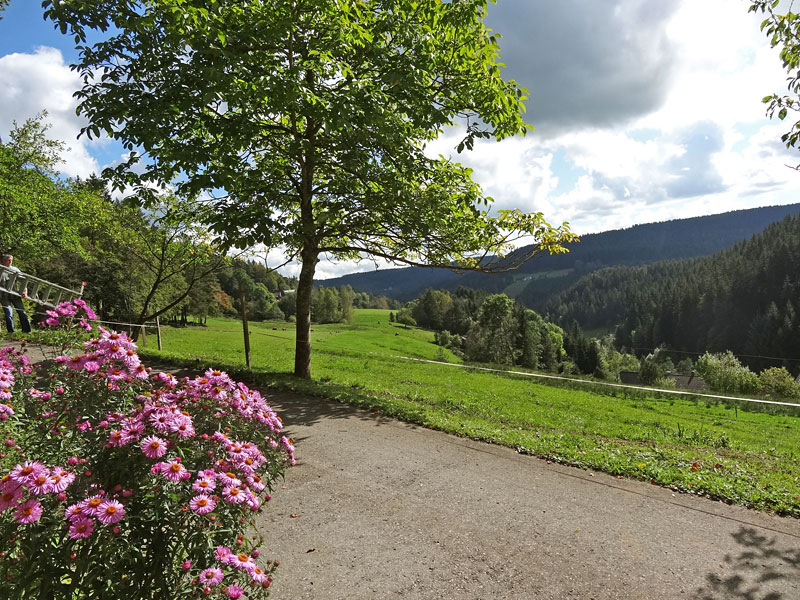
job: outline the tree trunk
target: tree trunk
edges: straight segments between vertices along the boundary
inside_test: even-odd
[[[314,251],[302,250],[302,266],[296,294],[296,342],[294,375],[301,378],[310,379],[311,375],[310,367],[311,353],[310,333],[311,315],[311,299],[313,288],[313,280],[318,257]]]
[[[244,292],[241,293],[242,313],[242,320],[244,341],[245,359],[247,369],[251,370],[251,356],[250,347],[249,328],[247,314],[247,304]]]

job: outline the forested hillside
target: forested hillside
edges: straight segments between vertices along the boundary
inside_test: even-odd
[[[400,268],[352,274],[324,281],[325,286],[349,285],[359,290],[405,300],[415,298],[428,287],[455,290],[459,285],[494,293],[502,292],[535,309],[541,308],[550,296],[566,288],[588,273],[604,267],[620,265],[641,265],[665,260],[697,257],[713,254],[764,230],[768,225],[800,210],[799,204],[736,211],[714,215],[638,225],[629,228],[581,236],[581,242],[569,245],[570,253],[558,255],[540,255],[513,272],[493,275],[470,273],[459,275],[444,269]]]
[[[545,306],[545,312],[562,323],[576,321],[585,329],[607,329],[615,332],[618,345],[643,350],[665,344],[671,349],[694,352],[731,350],[756,369],[783,364],[796,374],[800,363],[800,318],[796,313],[800,302],[800,215],[794,214],[768,227],[764,232],[712,256],[687,260],[662,262],[642,267],[618,267],[603,269],[586,276],[568,290],[552,298]],[[758,357],[779,357],[795,360],[777,361]]]

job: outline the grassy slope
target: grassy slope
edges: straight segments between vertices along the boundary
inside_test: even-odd
[[[253,365],[263,383],[347,401],[420,424],[471,437],[515,447],[524,452],[575,465],[633,477],[758,508],[800,516],[800,417],[749,412],[685,399],[648,397],[640,393],[605,395],[579,389],[545,386],[525,377],[473,371],[451,366],[405,361],[392,355],[442,360],[442,351],[431,343],[431,332],[394,326],[388,323],[388,311],[360,310],[353,324],[313,326],[312,382],[300,382],[285,374],[292,369],[294,332],[292,325],[252,323]],[[243,368],[242,329],[238,321],[211,320],[208,328],[165,329],[163,356],[221,366],[233,371]],[[459,360],[446,351],[445,358],[454,364]]]

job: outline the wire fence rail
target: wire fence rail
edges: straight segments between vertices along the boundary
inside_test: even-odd
[[[563,381],[594,386],[603,386],[649,392],[654,393],[668,394],[732,401],[738,401],[762,404],[786,406],[800,408],[800,404],[780,401],[701,393],[692,391],[676,390],[606,382],[535,373],[459,364],[397,355],[393,355],[394,358],[413,361],[457,367],[468,369],[546,379]]]
[[[163,345],[161,327],[159,318],[157,316],[154,322],[136,323],[131,323],[99,320],[96,322],[104,325],[121,326],[132,336],[134,331],[138,331],[142,346],[146,348],[147,342],[147,338],[146,329],[156,329],[158,351],[163,350]]]
[[[513,375],[555,381],[561,381],[588,387],[596,386],[644,392],[714,400],[742,402],[764,405],[784,406],[800,409],[800,403],[716,394],[711,394],[688,390],[679,390],[600,381],[523,371],[501,369],[471,365],[378,352],[370,351],[365,354],[379,357],[460,368],[466,370],[474,370],[509,375]],[[332,350],[355,354],[363,354],[349,347],[323,342],[319,349]],[[289,345],[294,345],[294,339],[287,336],[274,335],[268,331],[255,331],[262,336],[277,339],[285,342]]]

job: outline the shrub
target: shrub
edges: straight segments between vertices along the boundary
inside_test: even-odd
[[[773,396],[788,398],[796,398],[800,397],[800,386],[794,380],[789,372],[783,367],[773,367],[765,370],[758,376],[763,393]]]
[[[406,307],[399,309],[396,315],[395,319],[397,323],[407,326],[414,326],[417,324],[414,318],[410,309]]]
[[[650,354],[642,359],[639,373],[640,381],[647,385],[655,385],[658,380],[663,380],[665,373],[665,369],[662,363],[659,362],[654,354]]]
[[[699,358],[695,366],[695,370],[704,380],[712,390],[731,393],[737,393],[756,394],[760,388],[760,383],[757,375],[753,373],[738,360],[731,352],[712,354],[707,352]]]
[[[179,381],[165,372],[154,375],[140,362],[135,345],[123,334],[97,328],[95,336],[83,343],[85,353],[59,356],[49,372],[35,372],[25,356],[10,348],[0,350],[0,426],[4,434],[6,452],[0,485],[0,585],[9,598],[45,598],[57,600],[140,598],[171,600],[202,597],[265,598],[276,563],[257,561],[261,537],[247,535],[273,484],[294,461],[292,443],[280,434],[281,422],[259,393],[213,369],[201,377]],[[48,312],[48,325],[63,327],[66,337],[91,328],[91,311],[80,299]]]

